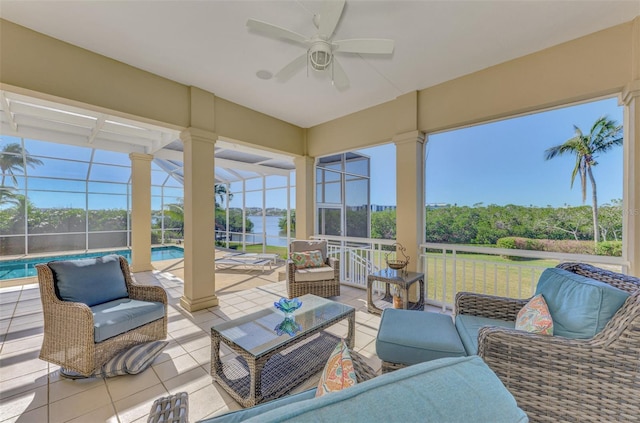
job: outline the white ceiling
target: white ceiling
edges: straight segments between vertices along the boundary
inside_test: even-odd
[[[245,24],[248,18],[260,19],[311,37],[316,30],[312,22],[313,14],[320,11],[321,1],[223,1],[219,0],[143,1],[30,1],[0,0],[0,16],[10,21],[178,82],[199,87],[226,99],[303,127],[309,127],[393,99],[402,94],[424,88],[630,20],[640,14],[640,0],[574,1],[515,0],[491,1],[375,1],[349,0],[333,39],[360,38],[390,38],[395,40],[395,51],[391,57],[340,55],[340,61],[350,79],[350,89],[340,92],[333,88],[327,74],[301,72],[285,83],[259,79],[255,72],[265,70],[274,73],[305,51],[300,46],[259,35],[248,30]]]
[[[152,154],[157,164],[181,182],[183,181],[183,145],[179,138],[179,133],[168,129],[82,109],[0,90],[0,148],[4,142],[14,142],[1,137],[20,137],[50,142],[124,153],[137,153]],[[289,176],[291,171],[295,169],[292,157],[276,153],[240,145],[230,140],[218,139],[215,148],[215,182],[230,182],[271,175]]]

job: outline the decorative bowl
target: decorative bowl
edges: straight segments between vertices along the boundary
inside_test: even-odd
[[[302,302],[297,298],[289,299],[285,298],[281,298],[279,301],[274,303],[274,306],[279,310],[283,312],[287,315],[289,315],[302,306]]]
[[[389,268],[397,270],[401,270],[407,266],[408,262],[407,260],[387,260],[387,264]]]

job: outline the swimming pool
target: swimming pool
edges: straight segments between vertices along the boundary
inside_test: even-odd
[[[123,250],[97,252],[71,255],[60,255],[0,261],[0,280],[29,277],[37,275],[35,264],[58,260],[78,259],[102,256],[108,254],[117,254],[123,256],[130,262],[131,260],[131,251],[127,249]],[[182,248],[170,246],[164,247],[152,247],[151,261],[156,261],[181,258],[185,256]]]

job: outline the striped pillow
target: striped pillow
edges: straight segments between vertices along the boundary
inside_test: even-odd
[[[128,374],[137,374],[143,371],[149,367],[166,346],[170,342],[166,341],[154,341],[147,343],[136,345],[118,354],[103,365],[101,371],[96,373],[96,376],[110,377]]]

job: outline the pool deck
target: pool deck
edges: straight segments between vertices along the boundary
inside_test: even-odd
[[[211,343],[210,327],[268,307],[287,293],[285,282],[267,281],[269,273],[243,276],[216,272],[216,292],[220,302],[219,306],[191,313],[180,308],[180,298],[183,292],[183,282],[171,273],[156,271],[135,273],[134,278],[140,283],[162,285],[167,292],[169,300],[168,345],[149,369],[137,375],[127,375],[104,379],[96,378],[72,381],[60,378],[57,366],[37,359],[42,340],[43,324],[39,291],[36,284],[0,289],[0,301],[3,313],[0,328],[0,351],[2,355],[2,371],[0,375],[0,418],[1,422],[145,423],[153,400],[163,396],[183,391],[189,394],[189,421],[194,421],[242,408],[210,377]],[[355,350],[362,354],[374,369],[380,369],[380,361],[375,354],[375,337],[381,317],[367,313],[364,290],[342,286],[341,295],[332,299],[356,307]],[[294,391],[296,392],[317,386],[319,377],[317,373]],[[247,285],[250,278],[260,279],[264,284],[258,287],[234,292],[239,286]],[[338,335],[346,334],[346,322],[331,329]],[[231,357],[231,350],[224,349],[224,359]]]

